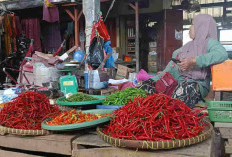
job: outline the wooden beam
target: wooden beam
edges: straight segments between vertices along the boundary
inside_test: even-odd
[[[82,9],[79,14],[77,18],[77,21],[79,21],[81,16],[82,16],[83,12],[83,9]]]
[[[129,2],[129,6],[135,10],[136,10],[136,6],[130,3]]]
[[[62,4],[61,6],[65,7],[72,6],[76,6],[78,4],[76,3],[70,3],[66,4]]]
[[[100,0],[100,2],[108,2],[110,0]]]
[[[70,10],[66,9],[65,10],[66,12],[70,17],[74,22],[75,20],[74,16]]]
[[[74,19],[75,23],[75,46],[79,46],[79,27],[78,16],[78,12],[77,8],[74,9],[74,13],[75,21]]]

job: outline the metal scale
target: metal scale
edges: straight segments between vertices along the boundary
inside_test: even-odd
[[[63,94],[64,92],[64,95],[71,93],[72,94],[76,94],[78,91],[78,85],[76,77],[77,76],[71,75],[72,70],[73,71],[74,71],[78,70],[80,66],[78,62],[72,62],[70,63],[65,63],[61,65],[62,67],[63,68],[59,67],[58,66],[59,71],[63,72],[68,73],[68,75],[60,77],[60,89]]]

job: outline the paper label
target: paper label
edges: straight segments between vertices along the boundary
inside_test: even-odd
[[[64,81],[63,84],[63,86],[73,86],[74,84],[74,82],[72,81]]]

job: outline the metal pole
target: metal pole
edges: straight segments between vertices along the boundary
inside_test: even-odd
[[[136,59],[136,72],[139,72],[140,67],[139,56],[139,12],[138,1],[136,1],[135,4],[135,16],[136,22],[135,20],[136,24],[136,34],[135,45]]]

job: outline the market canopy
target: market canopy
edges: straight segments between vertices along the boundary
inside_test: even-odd
[[[9,10],[17,10],[31,8],[39,7],[43,6],[44,2],[44,0],[0,0],[0,10],[2,10],[5,5],[6,9]],[[69,3],[72,1],[70,0],[53,0],[54,2],[58,4],[65,3]],[[75,2],[80,3],[83,1],[81,0],[75,0]],[[101,2],[106,2],[111,0],[101,0]],[[4,6],[2,6],[3,3]]]
[[[4,4],[3,5],[8,9],[6,10],[17,10],[22,9],[33,8],[43,6],[44,2],[44,0],[0,0],[0,4]],[[59,0],[59,3],[63,3],[70,2],[70,0]],[[2,11],[2,7],[4,6],[1,5],[0,8]]]

